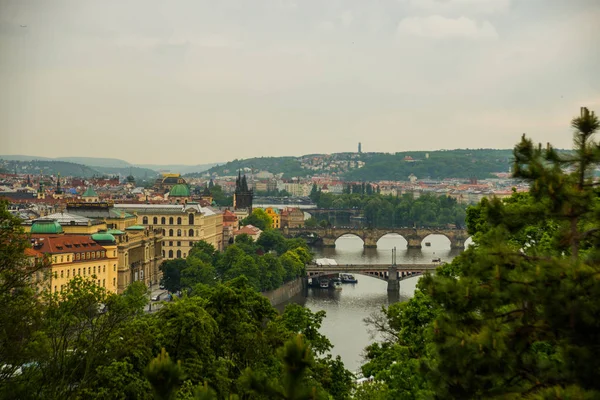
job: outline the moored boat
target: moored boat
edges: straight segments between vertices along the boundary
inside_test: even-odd
[[[319,282],[319,286],[322,288],[329,288],[329,280],[327,279],[320,279]]]
[[[342,288],[342,282],[340,278],[333,278],[331,282],[332,284],[332,286],[329,286],[336,290],[341,290]]]
[[[344,283],[357,283],[358,281],[352,274],[346,273],[341,273],[340,276],[341,282]]]

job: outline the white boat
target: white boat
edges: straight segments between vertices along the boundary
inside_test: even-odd
[[[333,278],[332,281],[332,285],[335,290],[341,290],[342,288],[342,282],[340,278]]]
[[[355,283],[359,282],[357,280],[352,274],[348,273],[342,273],[340,274],[341,282],[344,283]]]
[[[329,280],[325,279],[320,279],[319,282],[320,287],[323,288],[329,288]]]

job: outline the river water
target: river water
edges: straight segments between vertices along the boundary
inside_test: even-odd
[[[400,282],[400,296],[387,296],[387,282],[369,276],[357,275],[358,284],[344,284],[342,291],[314,288],[309,288],[307,296],[296,300],[313,311],[326,310],[326,316],[320,331],[329,338],[334,347],[332,351],[333,355],[340,355],[347,369],[357,371],[363,362],[362,353],[364,348],[375,340],[363,320],[367,317],[379,311],[381,307],[397,301],[407,301],[413,294],[419,277],[411,278]],[[336,248],[312,248],[316,258],[332,258],[339,264],[378,264],[391,263],[393,247],[397,248],[396,264],[407,263],[430,263],[433,258],[439,258],[443,261],[449,261],[461,252],[450,248],[450,241],[442,235],[431,235],[424,240],[422,249],[407,249],[407,241],[400,236],[391,234],[380,239],[376,249],[364,249],[362,240],[354,236],[344,236],[336,240]],[[427,241],[431,246],[424,246]]]

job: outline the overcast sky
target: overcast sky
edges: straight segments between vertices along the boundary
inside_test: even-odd
[[[364,151],[394,151],[466,148],[511,148],[525,131],[537,141],[551,142],[560,147],[571,147],[570,119],[585,105],[600,114],[600,0],[143,0],[0,0],[0,154],[114,157],[137,163],[204,163],[251,157],[355,151],[360,140]]]

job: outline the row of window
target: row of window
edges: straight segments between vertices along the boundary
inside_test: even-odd
[[[106,265],[98,266],[98,267],[94,266],[80,268],[77,269],[77,275],[75,267],[72,270],[72,275],[73,277],[81,275],[83,269],[83,276],[86,276],[86,270],[88,275],[99,273],[106,273]],[[66,278],[70,278],[71,274],[70,269],[60,270],[60,278],[65,278],[65,270],[66,272]],[[58,278],[59,274],[57,270],[54,273],[54,278]],[[116,263],[113,266],[113,271],[116,272]]]
[[[173,247],[174,243],[173,241],[168,241],[170,242],[164,242],[165,247]],[[177,241],[176,244],[177,247],[181,247],[182,246],[182,242],[181,241]],[[191,248],[194,244],[195,243],[190,241],[189,244],[189,245]]]
[[[169,217],[168,222],[169,225],[173,225],[176,222],[177,226],[182,224],[182,218],[178,216],[176,220],[172,217]],[[188,225],[194,225],[194,214],[189,214],[188,219]],[[146,216],[144,216],[142,220],[143,225],[148,225],[150,219]],[[162,225],[166,225],[167,221],[166,217],[162,217],[160,220],[160,224]],[[159,221],[158,217],[153,217],[153,225],[158,225]]]
[[[194,231],[193,229],[189,229],[188,232],[188,236],[190,237],[194,237]],[[169,229],[168,232],[168,236],[174,236],[175,231],[173,229]],[[181,237],[182,235],[182,231],[181,229],[177,229],[176,234],[176,236]],[[164,229],[162,230],[163,236],[167,236],[167,231]],[[183,232],[184,234],[185,237],[185,232]]]
[[[176,255],[176,258],[182,258],[182,254],[181,250],[177,250],[174,254],[174,251],[173,250],[169,250],[168,253],[168,258],[174,258],[174,255]],[[167,254],[165,251],[165,250],[162,251],[163,257],[164,258],[166,258]],[[183,258],[187,257],[186,256],[186,253],[183,253]]]
[[[74,260],[84,260],[88,259],[104,258],[105,256],[105,251],[98,251],[94,252],[76,253],[75,252]],[[65,256],[66,258],[66,262],[70,262],[71,260],[70,255],[66,255],[66,256],[61,255],[60,257],[60,261],[61,263],[65,261]],[[53,263],[57,263],[59,259],[59,256],[54,256],[53,259]]]
[[[105,279],[99,280],[101,279],[98,279],[97,284],[99,286],[106,287]],[[61,284],[60,286],[60,290],[61,292],[66,288],[66,284]],[[113,287],[117,286],[116,285],[116,278],[113,278]],[[54,287],[54,291],[55,293],[58,292],[58,288],[56,284]]]

